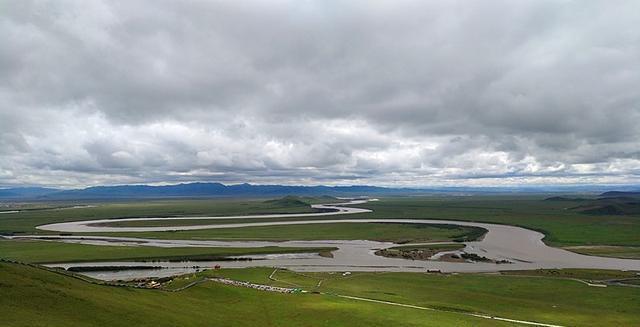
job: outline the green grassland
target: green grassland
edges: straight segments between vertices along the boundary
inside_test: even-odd
[[[124,261],[157,260],[204,260],[230,256],[253,254],[284,253],[310,252],[315,253],[332,250],[336,248],[304,248],[282,247],[240,248],[214,248],[186,247],[164,248],[145,246],[105,246],[39,241],[16,241],[0,240],[0,258],[23,262],[36,263],[69,262],[96,261]]]
[[[159,232],[111,233],[104,233],[107,235],[170,239],[201,239],[268,240],[272,241],[297,240],[365,240],[386,241],[399,243],[416,242],[449,241],[454,239],[467,238],[474,239],[484,234],[484,230],[479,228],[457,226],[453,225],[437,225],[394,223],[335,223],[331,224],[312,224],[269,226],[179,231]]]
[[[212,282],[200,284],[182,291],[174,292],[108,286],[91,284],[78,279],[23,265],[0,263],[0,321],[3,326],[11,327],[22,326],[241,326],[511,326],[511,324],[445,312],[427,311],[350,300],[327,295],[311,294],[282,294],[224,285]]]
[[[640,247],[608,246],[578,246],[572,247],[565,248],[574,252],[588,255],[601,256],[607,256],[623,258],[636,259],[640,259]]]
[[[573,269],[555,274],[538,273],[533,277],[486,274],[458,274],[452,275],[409,273],[354,273],[348,276],[337,273],[298,273],[280,270],[273,277],[278,281],[270,281],[276,285],[285,286],[290,283],[309,290],[355,296],[428,307],[455,312],[476,312],[515,319],[573,326],[635,326],[640,324],[640,289],[631,287],[611,286],[604,288],[587,286],[586,284],[567,278],[606,279],[632,275],[634,273],[599,270],[581,270]],[[236,270],[208,271],[203,274],[224,276],[235,279],[269,283],[267,277],[273,270],[261,268]],[[321,287],[315,287],[321,279]]]
[[[558,278],[570,278],[591,281],[600,281],[614,279],[640,278],[639,272],[629,271],[621,271],[597,269],[536,269],[538,270],[503,271],[502,274],[510,275],[529,276],[538,276]]]
[[[222,277],[276,286],[297,287],[313,292],[307,294],[275,294],[205,281],[179,292],[99,286],[50,272],[15,264],[0,264],[0,312],[7,326],[51,325],[500,326],[500,321],[473,318],[464,314],[473,313],[568,326],[636,326],[640,324],[640,289],[626,286],[592,287],[569,278],[558,278],[557,274],[538,273],[535,277],[497,274],[353,273],[345,277],[341,273],[298,273],[281,269],[272,275],[272,268],[210,270],[181,277],[166,285],[169,291],[207,277]],[[560,277],[605,279],[625,272],[576,270],[560,272]],[[436,312],[342,299],[335,295],[353,296],[436,309]]]
[[[318,212],[307,204],[318,201],[313,198],[305,198],[305,201],[276,201],[260,199],[208,199],[186,200],[143,200],[132,202],[111,203],[113,202],[95,203],[95,207],[68,209],[61,210],[54,208],[46,210],[32,210],[15,213],[0,215],[0,233],[17,233],[52,234],[52,233],[35,229],[36,226],[49,223],[60,222],[112,218],[158,217],[205,216],[217,216],[289,213],[301,213]],[[40,207],[46,207],[46,204],[41,204]]]
[[[263,222],[286,221],[313,220],[318,220],[327,219],[327,217],[320,216],[318,217],[294,217],[286,218],[288,217],[265,218],[241,218],[219,219],[211,220],[213,219],[190,219],[154,220],[124,221],[115,220],[105,223],[95,224],[99,226],[116,227],[148,227],[183,226],[206,225],[232,224],[237,223],[252,223]]]
[[[347,280],[337,279],[322,283],[328,291],[347,292],[351,294],[384,299],[392,301],[416,303],[420,305],[466,311],[479,311],[501,316],[513,317],[520,319],[577,326],[604,326],[608,325],[629,326],[640,324],[640,292],[634,288],[611,287],[603,288],[590,287],[580,283],[565,280],[512,278],[501,276],[477,275],[439,276],[434,277],[421,275],[397,274],[356,276]]]
[[[640,246],[640,216],[629,215],[625,216],[589,215],[566,209],[577,205],[581,202],[564,202],[544,201],[545,196],[474,196],[472,197],[409,197],[387,198],[361,205],[358,207],[373,209],[372,213],[354,215],[349,217],[386,218],[406,218],[447,219],[496,223],[514,225],[540,231],[546,235],[545,243],[555,246],[599,245]]]

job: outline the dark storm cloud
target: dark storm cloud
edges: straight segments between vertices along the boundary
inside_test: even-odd
[[[16,1],[2,3],[0,11],[0,153],[0,185],[39,184],[68,186],[110,183],[216,180],[228,182],[432,184],[564,183],[637,183],[640,164],[640,23],[638,2],[542,1],[395,1],[250,1]]]

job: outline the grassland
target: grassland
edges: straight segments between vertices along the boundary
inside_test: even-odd
[[[640,247],[610,246],[575,246],[571,247],[565,247],[565,249],[578,253],[589,255],[600,256],[606,256],[623,258],[636,259],[640,259]]]
[[[286,218],[288,217],[265,218],[241,218],[219,219],[212,220],[210,219],[190,219],[168,220],[150,220],[128,221],[121,221],[117,220],[96,224],[97,226],[114,227],[154,227],[177,226],[213,225],[223,224],[246,223],[268,222],[281,221],[298,221],[302,219],[307,220],[316,220],[327,219],[327,217],[294,217]]]
[[[161,232],[117,233],[110,233],[106,235],[141,237],[169,239],[212,239],[259,240],[280,241],[293,239],[298,240],[365,240],[386,241],[399,243],[416,242],[447,241],[464,238],[474,239],[484,234],[484,229],[469,227],[463,227],[452,225],[438,225],[391,223],[336,223],[334,224],[314,224],[270,226],[179,231]]]
[[[322,284],[329,291],[339,291],[362,296],[373,297],[399,302],[406,301],[420,305],[456,310],[488,312],[493,315],[513,317],[520,319],[579,326],[638,325],[640,321],[638,315],[640,304],[638,290],[629,288],[617,288],[613,287],[601,288],[590,287],[583,284],[564,280],[511,278],[503,276],[468,275],[428,277],[411,274],[391,274],[387,275],[370,275],[360,278],[356,276],[347,280],[343,279],[332,280]]]
[[[51,209],[41,210],[32,210],[0,215],[0,233],[19,233],[50,234],[52,233],[35,229],[39,225],[56,222],[114,218],[151,217],[211,216],[247,215],[253,214],[302,213],[317,212],[306,203],[316,202],[311,200],[304,201],[273,201],[261,199],[200,199],[198,200],[144,200],[133,202],[114,203],[110,202],[96,203],[81,203],[93,205],[92,207],[68,209],[57,209],[54,204],[39,204],[43,208],[53,207]],[[64,206],[70,206],[66,202]]]
[[[103,246],[37,241],[14,241],[0,240],[0,258],[23,262],[36,263],[69,262],[96,261],[119,261],[154,260],[205,260],[229,256],[253,254],[282,253],[311,252],[316,253],[332,250],[335,248],[303,248],[281,247],[241,248],[209,248],[187,247],[165,248],[142,246]]]
[[[22,326],[230,326],[476,326],[510,326],[510,324],[444,312],[425,311],[350,300],[327,295],[311,294],[281,294],[210,283],[204,283],[179,292],[114,287],[90,284],[77,279],[22,265],[0,263],[0,317],[3,326],[11,327]]]
[[[603,281],[613,279],[640,278],[639,272],[629,271],[620,271],[596,269],[538,269],[536,270],[506,271],[500,272],[503,274],[508,275],[548,277],[559,278],[569,278],[590,281]]]
[[[311,290],[417,305],[455,312],[476,312],[503,317],[572,326],[635,326],[640,324],[640,289],[631,287],[611,286],[605,288],[588,286],[584,283],[565,278],[559,278],[555,273],[548,276],[543,273],[531,277],[482,274],[462,274],[452,275],[405,273],[354,273],[348,276],[337,273],[299,273],[280,271],[273,276],[278,281],[270,281],[276,285],[284,286],[291,284]],[[269,284],[267,277],[272,271],[267,269],[255,269],[211,271],[205,273]],[[574,270],[559,273],[567,278],[608,279],[613,276],[626,276],[633,273],[598,270]],[[321,279],[321,287],[316,287]]]
[[[563,202],[544,201],[545,196],[475,196],[473,197],[409,197],[387,198],[361,205],[360,207],[372,209],[372,213],[354,215],[349,217],[386,218],[406,218],[447,219],[497,223],[515,225],[543,232],[546,236],[544,241],[548,244],[554,246],[601,245],[610,245],[631,247],[640,246],[640,216],[600,215],[587,215],[566,209],[577,205],[581,202],[561,201]]]
[[[640,324],[640,289],[620,286],[592,287],[578,281],[542,275],[536,277],[472,274],[449,275],[410,273],[354,273],[345,277],[339,273],[298,273],[280,270],[269,279],[273,269],[261,268],[208,271],[177,280],[167,288],[185,285],[201,278],[216,276],[277,286],[298,287],[321,294],[277,294],[205,282],[179,292],[122,288],[96,285],[58,274],[20,265],[0,263],[0,315],[5,326],[42,326],[51,325],[96,326],[111,325],[169,326],[173,325],[192,326],[215,325],[246,326],[250,325],[293,326],[492,326],[509,325],[498,321],[473,318],[464,314],[476,313],[507,318],[571,326],[635,326]],[[427,307],[437,311],[428,311],[340,298],[335,295],[343,295]],[[618,272],[584,271],[577,274],[583,277],[617,276]]]

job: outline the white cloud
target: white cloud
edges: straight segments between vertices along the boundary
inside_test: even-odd
[[[547,183],[636,183],[640,177],[640,40],[640,4],[633,2],[484,1],[479,3],[430,1],[380,2],[283,1],[243,3],[225,2],[130,1],[19,1],[5,4],[0,22],[0,160],[0,185],[36,184],[70,186],[117,183],[210,180],[229,182],[418,185],[468,185]]]

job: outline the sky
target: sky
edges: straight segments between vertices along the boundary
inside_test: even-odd
[[[19,1],[0,2],[0,186],[44,185],[63,188],[132,183],[171,183],[197,181],[216,181],[226,183],[415,186],[482,186],[640,183],[640,1],[512,1],[374,1],[288,0],[258,1],[86,1]]]

